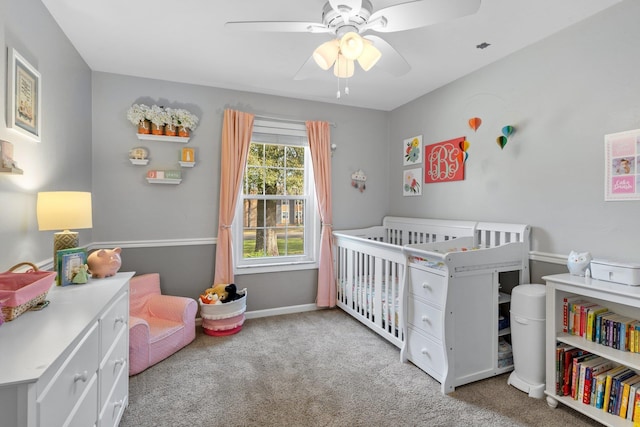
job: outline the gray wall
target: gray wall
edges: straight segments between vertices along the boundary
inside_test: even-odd
[[[36,217],[36,195],[38,191],[64,190],[91,191],[91,71],[73,47],[39,0],[1,0],[0,5],[0,97],[0,117],[6,117],[7,47],[14,48],[38,70],[42,79],[42,141],[38,143],[6,127],[6,120],[0,120],[0,139],[14,143],[14,158],[24,171],[23,175],[0,174],[0,272],[22,261],[40,262],[53,257],[53,231],[38,231]],[[92,241],[91,230],[81,230],[80,241],[86,245]]]
[[[386,212],[388,166],[387,159],[379,154],[387,150],[388,114],[383,112],[236,91],[103,73],[93,72],[93,147],[94,241],[103,247],[123,246],[123,269],[139,272],[161,272],[163,290],[168,293],[196,297],[213,282],[215,250],[213,243],[198,244],[198,238],[214,241],[217,236],[219,197],[220,142],[223,110],[227,108],[297,120],[325,120],[336,124],[331,129],[332,142],[337,145],[332,162],[334,227],[345,228],[378,224]],[[126,111],[132,104],[140,102],[188,109],[199,116],[200,122],[187,145],[196,149],[196,167],[183,170],[183,182],[178,185],[156,185],[145,182],[147,169],[168,169],[177,167],[178,153],[184,144],[137,140],[135,127],[126,118]],[[247,301],[249,311],[285,306],[308,304],[315,302],[317,273],[314,269],[301,272],[236,276],[236,286],[247,287],[250,296]],[[133,166],[128,159],[129,149],[142,145],[150,151],[149,166]],[[360,168],[369,173],[366,192],[361,193],[351,187],[350,174]]]
[[[390,214],[522,223],[533,225],[533,252],[567,255],[570,250],[590,251],[596,257],[638,259],[640,232],[637,222],[640,206],[638,201],[604,202],[604,134],[640,128],[640,55],[640,26],[636,23],[640,12],[640,2],[628,0],[590,19],[399,108],[391,113],[390,144],[394,152],[390,166],[390,183],[388,210]],[[425,145],[466,135],[470,145],[465,181],[424,185],[422,197],[403,197],[401,193],[402,163],[399,154],[403,139],[422,133]],[[517,129],[502,151],[495,142],[504,125],[513,125]],[[468,127],[467,120],[475,116],[482,117],[483,125],[475,133]]]

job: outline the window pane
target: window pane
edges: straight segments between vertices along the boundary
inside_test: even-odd
[[[286,187],[288,195],[304,195],[304,170],[289,170],[289,168],[286,172]]]
[[[287,168],[304,168],[304,147],[293,147],[289,146],[285,148],[287,157],[286,160],[286,164]]]
[[[266,200],[265,218],[266,219],[265,223],[266,227],[274,227],[280,223],[280,200]]]
[[[283,146],[275,145],[265,145],[265,165],[272,167],[285,167],[285,150]]]
[[[288,228],[286,243],[286,247],[287,255],[297,255],[304,254],[304,229],[301,227],[296,227],[294,228]]]
[[[248,166],[258,166],[263,165],[264,144],[255,143],[251,143],[248,156]]]
[[[260,195],[264,194],[263,190],[264,178],[264,169],[260,168],[252,167],[248,167],[245,174],[244,179],[244,193],[254,195]]]
[[[265,170],[266,175],[265,190],[265,195],[284,195],[284,169],[269,168]]]

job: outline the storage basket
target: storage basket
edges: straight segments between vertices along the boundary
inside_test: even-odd
[[[204,304],[200,299],[200,311],[202,319],[202,324],[204,333],[211,336],[223,336],[235,334],[241,330],[245,319],[244,313],[246,309],[247,288],[237,292],[242,298],[226,303],[216,304]]]
[[[5,321],[11,321],[32,307],[44,301],[53,283],[56,276],[56,272],[46,271],[39,271],[37,267],[33,264],[28,262],[22,262],[12,267],[6,272],[0,274],[0,302],[2,307],[1,311]],[[32,268],[23,273],[14,273],[15,270],[26,265]]]

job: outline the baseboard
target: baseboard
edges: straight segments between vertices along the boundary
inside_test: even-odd
[[[320,308],[315,304],[304,304],[295,306],[281,307],[270,309],[251,311],[245,313],[245,319],[251,319],[288,314],[306,312],[319,310],[324,308]],[[202,322],[202,318],[198,317],[196,320],[196,325],[201,326]]]

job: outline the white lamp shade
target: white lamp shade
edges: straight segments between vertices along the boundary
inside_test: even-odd
[[[334,75],[340,78],[348,78],[353,76],[354,72],[354,61],[346,58],[339,54],[334,66]]]
[[[92,228],[92,213],[91,192],[62,192],[39,192],[37,196],[37,218],[39,230],[43,231],[48,230],[58,230],[81,229]]]
[[[340,53],[346,58],[350,60],[355,60],[362,54],[364,47],[364,43],[362,37],[358,34],[354,32],[348,32],[344,34],[340,41]]]
[[[382,54],[369,40],[364,39],[364,46],[362,54],[357,58],[358,62],[364,71],[369,71],[378,61],[381,58]]]
[[[313,58],[319,67],[324,70],[328,70],[334,63],[337,59],[340,47],[340,42],[336,39],[329,41],[324,43],[317,48],[313,53]]]

